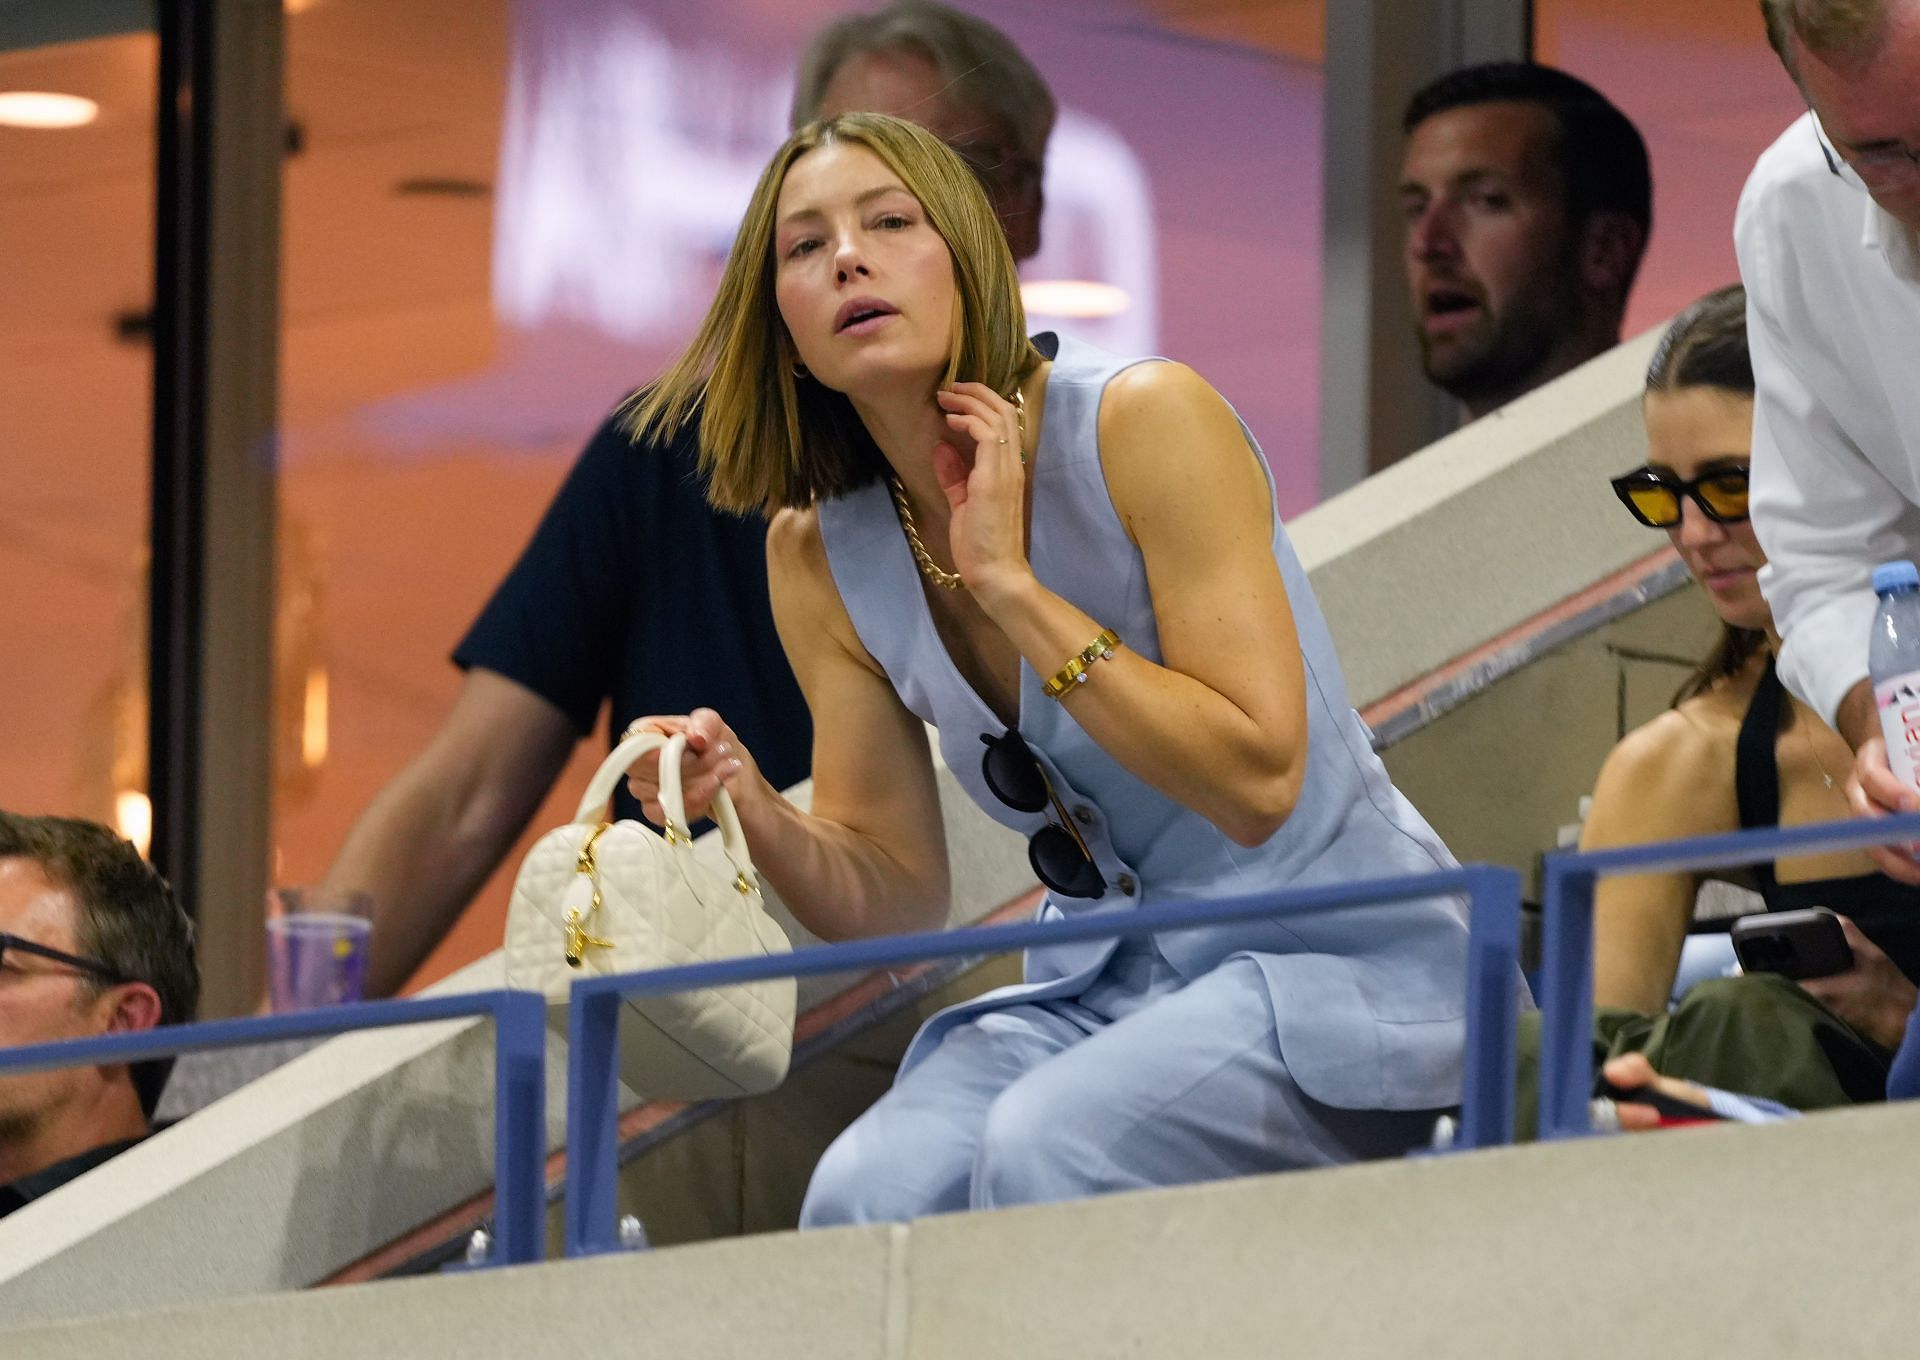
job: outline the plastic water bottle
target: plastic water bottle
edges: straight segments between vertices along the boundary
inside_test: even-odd
[[[1920,571],[1912,562],[1901,560],[1876,566],[1871,579],[1879,601],[1870,641],[1869,670],[1890,769],[1903,786],[1920,792]]]

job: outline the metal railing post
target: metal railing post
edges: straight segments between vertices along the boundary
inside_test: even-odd
[[[1471,908],[1467,994],[1467,1032],[1459,1147],[1480,1148],[1511,1143],[1513,1136],[1519,960],[1520,880],[1515,870],[1490,866],[1472,866],[1467,869]]]
[[[544,999],[532,992],[500,992],[493,1010],[496,1033],[495,1080],[495,1236],[498,1261],[502,1264],[526,1264],[545,1258],[544,1168],[547,1145],[545,1079],[546,1032]]]
[[[617,991],[585,993],[576,984],[569,1019],[569,1053],[565,1251],[568,1257],[586,1256],[618,1249],[614,1220],[617,1201],[618,1155],[618,1012],[623,1000]]]
[[[1582,1136],[1590,1131],[1588,1102],[1592,1081],[1592,988],[1593,906],[1596,875],[1575,856],[1549,856],[1545,871],[1539,1084],[1539,1138],[1543,1140]]]

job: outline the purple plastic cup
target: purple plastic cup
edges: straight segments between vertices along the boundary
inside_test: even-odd
[[[273,1012],[280,1013],[355,1002],[364,999],[372,924],[364,894],[319,894],[309,891],[282,888],[272,893],[267,928],[269,998]]]

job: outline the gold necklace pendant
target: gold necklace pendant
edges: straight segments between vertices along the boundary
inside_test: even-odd
[[[963,578],[957,573],[944,570],[931,557],[920,537],[905,489],[897,477],[890,474],[887,478],[903,532],[915,561],[924,577],[938,588],[953,592],[964,587]]]
[[[1810,727],[1810,718],[1799,714],[1794,714],[1795,721],[1801,724],[1803,737],[1827,789],[1832,790],[1835,786],[1835,780],[1828,771],[1814,741]]]

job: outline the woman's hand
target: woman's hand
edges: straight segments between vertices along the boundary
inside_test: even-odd
[[[1918,994],[1914,983],[1846,916],[1837,917],[1853,954],[1854,965],[1844,972],[1826,977],[1801,980],[1798,986],[1826,1006],[1862,1036],[1891,1051],[1900,1047]]]
[[[1607,1081],[1617,1088],[1632,1091],[1650,1087],[1663,1095],[1700,1108],[1702,1119],[1712,1117],[1706,1093],[1694,1084],[1658,1074],[1643,1053],[1630,1053],[1608,1060],[1601,1069]],[[1625,1131],[1644,1131],[1660,1128],[1662,1115],[1652,1105],[1622,1100],[1616,1107],[1621,1129]]]
[[[684,731],[688,745],[680,768],[685,815],[691,824],[707,816],[719,790],[725,786],[736,799],[749,788],[760,783],[751,756],[715,710],[703,708],[686,715],[657,715],[637,719],[627,731],[650,730],[670,736]],[[660,751],[645,755],[628,773],[629,792],[641,803],[645,816],[656,824],[665,824],[665,813],[660,802],[659,767]]]
[[[950,506],[949,547],[956,570],[982,605],[1031,573],[1025,537],[1025,474],[1020,416],[1014,404],[984,384],[967,382],[936,393],[936,399],[957,439],[955,443],[940,442],[933,451],[933,467]]]
[[[1874,734],[1860,745],[1846,783],[1847,800],[1856,817],[1871,817],[1920,811],[1920,795],[1904,787],[1891,771],[1883,737]],[[1897,881],[1911,885],[1920,885],[1920,862],[1916,862],[1909,846],[1885,845],[1870,848],[1868,853],[1880,870]]]

